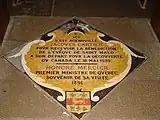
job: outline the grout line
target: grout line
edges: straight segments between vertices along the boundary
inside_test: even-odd
[[[159,42],[159,40],[151,24],[151,21],[149,21],[148,24],[149,29],[153,38],[157,40],[158,44]]]
[[[16,19],[11,19],[11,17],[7,27],[3,40],[4,42],[7,38],[8,40],[8,38],[10,34],[13,29],[15,22]]]
[[[57,0],[53,0],[51,9],[51,13],[50,16],[53,16],[53,12],[55,7],[55,1]]]
[[[144,3],[141,3],[140,0],[138,0],[138,2],[139,4],[142,9],[146,9],[147,1],[148,0],[144,0]]]

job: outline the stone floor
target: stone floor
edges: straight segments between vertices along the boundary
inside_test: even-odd
[[[96,1],[88,0],[70,0],[69,2],[66,0],[18,0],[22,2],[20,2],[15,5],[14,5],[10,2],[13,0],[10,0],[9,3],[10,15],[14,16],[15,15],[20,15],[27,16],[25,15],[36,16],[63,16],[70,17],[75,16],[86,17],[90,16],[91,17],[129,17],[148,18],[151,16],[154,6],[154,0],[149,0],[147,4],[146,9],[141,9],[139,4],[138,0],[127,0],[129,1],[123,0],[100,0]]]
[[[94,26],[98,29],[110,34],[111,35],[120,39],[120,40],[145,54],[148,58],[140,67],[133,72],[122,82],[101,101],[92,111],[82,118],[84,120],[118,120],[116,119],[124,120],[128,119],[137,120],[160,120],[160,101],[159,103],[160,95],[160,62],[158,58],[160,58],[160,51],[159,53],[160,46],[159,42],[151,28],[149,23],[149,19],[138,19],[120,18],[116,18],[84,17],[83,19],[79,18]],[[12,120],[17,119],[22,120],[20,119],[55,120],[71,120],[76,118],[65,111],[65,110],[54,101],[52,100],[42,92],[35,87],[30,80],[5,60],[2,58],[0,58],[0,67],[1,65],[0,74],[0,119]],[[8,52],[17,47],[28,41],[35,39],[41,34],[59,25],[70,18],[66,17],[29,17],[12,17],[11,18],[3,43],[0,49],[1,54]]]

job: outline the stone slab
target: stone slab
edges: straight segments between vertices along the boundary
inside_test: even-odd
[[[25,16],[23,15],[36,16],[50,16],[51,14],[52,9],[52,5],[54,2],[54,0],[11,0],[7,3],[9,4],[10,15],[13,16],[21,15]],[[13,2],[14,1],[16,2]]]
[[[71,17],[74,16],[87,17],[91,16],[89,17],[139,17],[141,18],[146,17],[150,17],[153,9],[153,4],[149,3],[149,4],[146,10],[141,9],[139,4],[138,1],[139,0],[128,0],[130,1],[122,0],[97,0],[99,1],[84,0],[78,1],[80,0],[72,0],[68,1],[64,0],[56,0],[55,3],[54,10],[52,15],[55,16],[67,16]]]
[[[128,119],[135,120],[139,119],[144,120],[157,120],[160,118],[159,113],[160,115],[160,103],[158,102],[160,98],[159,94],[160,90],[160,82],[159,80],[155,81],[147,81],[145,80],[137,81],[131,78],[125,80],[114,90],[98,105],[97,106],[92,112],[88,114],[84,120],[88,120],[92,119],[93,120],[97,120],[97,118],[100,118],[102,120],[106,120],[113,119],[118,120],[116,119],[124,120]]]
[[[131,73],[134,69],[145,61],[145,56],[140,52],[135,50],[129,46],[121,43],[116,39],[107,34],[101,32],[90,26],[82,21],[78,19],[73,19],[68,21],[64,24],[51,31],[46,34],[42,35],[39,39],[45,43],[45,45],[34,43],[36,42],[40,43],[40,41],[34,40],[26,44],[22,47],[18,47],[16,50],[10,51],[8,55],[3,56],[13,65],[22,72],[26,74],[52,97],[65,107],[69,112],[73,113],[76,117],[80,119],[83,115],[87,113],[104,97],[125,77]],[[56,47],[61,48],[61,50],[63,57],[59,57],[59,50],[52,49]],[[103,49],[105,51],[99,50],[93,50],[92,52],[87,48],[99,48]],[[72,64],[72,70],[68,69],[56,68],[57,67],[68,67]],[[92,57],[98,55],[105,55],[109,57],[102,58],[100,57]],[[76,57],[70,57],[74,54],[82,61],[77,61]],[[95,100],[91,95],[95,94],[99,100]],[[53,66],[57,69],[47,69]],[[47,48],[43,53],[42,52],[42,48]],[[110,58],[110,56],[119,56],[115,58]],[[77,39],[83,41],[84,42],[77,42]],[[104,72],[105,70],[105,74],[101,73],[99,72]],[[79,74],[74,72],[79,71]],[[46,62],[42,60],[45,58]],[[92,69],[90,67],[94,67],[94,70]],[[64,99],[57,99],[61,97]],[[87,25],[87,28],[83,27]],[[68,49],[72,47],[72,50]],[[45,57],[39,57],[43,55]],[[116,77],[120,77],[117,80]],[[114,77],[115,80],[111,79]],[[27,58],[22,56],[27,56]],[[27,52],[25,51],[30,50]],[[93,88],[95,91],[94,93]],[[24,68],[27,67],[27,69]]]
[[[66,20],[68,19],[64,18],[60,18],[58,19],[46,17],[11,17],[12,22],[9,24],[14,24],[11,30],[9,31],[10,33],[7,37],[6,39],[10,40],[12,39],[22,41],[30,41],[37,38],[38,37],[42,34],[49,30],[50,30]]]
[[[144,64],[131,74],[120,84],[88,114],[82,119],[87,120],[97,120],[98,117],[102,120],[111,119],[153,119],[158,120],[160,117],[160,112],[159,110],[160,106],[159,101],[160,97],[159,93],[160,89],[160,74],[159,69],[160,63],[158,59],[160,55],[159,53],[160,45],[151,28],[150,27],[148,19],[131,19],[125,18],[121,19],[117,18],[82,18],[90,24],[95,26],[99,29],[116,37],[120,39],[124,42],[133,47],[144,53],[148,58]],[[59,105],[51,102],[45,98],[43,92],[39,92],[33,85],[29,80],[20,73],[12,66],[3,59],[0,59],[0,66],[5,69],[0,69],[1,76],[0,80],[0,84],[1,88],[0,90],[2,94],[0,95],[2,103],[5,103],[0,105],[1,112],[0,113],[0,117],[7,118],[17,117],[24,118],[26,117],[34,119],[38,118],[45,119],[46,117],[59,120],[67,120],[72,118],[67,117],[66,113],[62,114],[64,112]],[[45,32],[47,28],[47,30],[52,28],[55,24],[59,24],[68,19],[69,18],[51,18],[37,17],[16,17],[16,19],[22,25],[18,27],[15,23],[13,32],[13,29],[6,35],[1,49],[2,53],[9,51],[15,47],[21,45],[28,40],[35,39],[39,34]],[[46,27],[39,28],[37,27],[33,33],[33,28],[44,23]],[[25,29],[30,29],[28,34],[20,34]],[[38,23],[31,24],[34,20],[40,22]],[[14,99],[11,103],[9,99],[10,98]],[[57,22],[53,23],[54,19]],[[44,22],[45,20],[51,22]],[[21,102],[17,102],[20,100]]]
[[[1,76],[0,81],[0,98],[1,96],[0,102],[4,104],[0,104],[0,118],[17,118],[21,117],[34,118],[49,118],[54,116],[55,119],[64,119],[69,118],[65,115],[63,115],[63,112],[66,112],[60,106],[56,104],[56,102],[51,100],[46,94],[38,89],[34,85],[28,78],[21,73],[15,68],[6,62],[6,60],[2,59],[0,59],[0,61],[1,67],[4,69],[0,69]]]

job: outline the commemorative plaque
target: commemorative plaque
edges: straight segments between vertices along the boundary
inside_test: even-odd
[[[80,119],[85,114],[91,111],[91,109],[117,85],[129,74],[139,65],[144,61],[146,57],[141,53],[125,44],[119,41],[115,38],[108,35],[96,29],[80,20],[73,19],[66,22],[57,28],[50,31],[43,35],[38,39],[31,41],[20,47],[15,49],[9,53],[4,56],[8,61],[21,71],[25,73],[32,81],[47,93],[60,104],[65,107],[67,111],[73,114]]]

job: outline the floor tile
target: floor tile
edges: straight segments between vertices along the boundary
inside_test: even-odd
[[[160,97],[159,95],[160,89],[160,81],[135,81],[135,80],[131,78],[132,79],[127,79],[125,80],[115,89],[100,103],[95,108],[91,113],[86,116],[84,120],[97,120],[97,117],[101,119],[102,120],[111,119],[115,120],[119,119],[122,120],[131,119],[135,120],[139,119],[146,120],[157,120],[160,118],[159,113],[160,115],[160,111],[159,109],[160,105],[159,101]]]
[[[54,1],[55,0],[17,0],[18,1],[14,4],[15,3],[11,2],[16,0],[11,0],[9,2],[10,7],[9,5],[10,15],[13,16],[22,15],[37,16],[49,16],[51,15],[52,5]]]
[[[152,32],[153,32],[150,27],[148,19],[140,19],[118,18],[104,18],[97,17],[93,18],[78,18],[85,21],[89,24],[94,26],[100,30],[104,32],[116,37],[121,41],[138,50],[145,54],[149,58],[139,68],[134,71],[112,91],[99,103],[93,109],[90,113],[84,116],[83,120],[97,120],[98,117],[102,120],[111,119],[153,119],[157,120],[160,118],[159,114],[160,114],[159,108],[160,108],[159,100],[160,84],[160,63],[158,59],[156,59],[160,57],[159,48],[160,50],[160,45],[157,39]],[[0,100],[3,104],[0,105],[0,117],[20,117],[20,119],[24,117],[32,118],[45,119],[47,116],[47,119],[67,120],[71,119],[71,115],[66,114],[62,108],[54,102],[52,102],[47,98],[43,96],[47,94],[45,94],[35,87],[31,81],[18,71],[11,65],[5,60],[1,58],[0,61],[0,66],[4,69],[0,69],[0,87],[1,99]],[[6,35],[1,48],[0,53],[5,53],[23,44],[28,41],[32,40],[36,38],[41,34],[59,25],[70,18],[63,17],[65,18],[55,17],[51,18],[39,17],[14,17],[14,24],[10,31]]]
[[[54,18],[38,17],[13,17],[10,19],[14,19],[15,24],[14,25],[10,33],[7,38],[8,39],[12,39],[22,41],[30,41],[37,38],[39,36],[45,33],[45,32],[54,28],[59,24],[65,21],[66,20],[68,19],[64,18],[60,18],[56,19]]]
[[[151,10],[149,8],[145,10],[141,9],[137,0],[130,0],[128,1],[124,0],[118,1],[120,0],[101,0],[97,1],[87,0],[80,0],[82,1],[76,0],[72,0],[68,1],[64,0],[56,0],[55,3],[54,11],[53,12],[53,16],[72,16],[89,17],[148,17],[151,15],[152,7]]]

